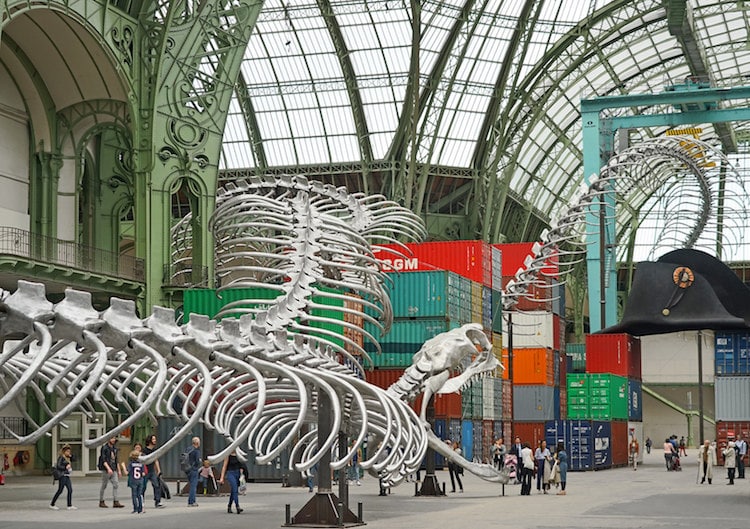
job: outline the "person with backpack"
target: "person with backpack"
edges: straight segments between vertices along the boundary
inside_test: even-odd
[[[199,471],[202,465],[202,458],[200,448],[200,437],[192,437],[192,447],[181,456],[181,465],[188,478],[189,486],[188,507],[198,507],[196,500],[198,481]]]
[[[121,508],[125,507],[118,500],[118,494],[119,478],[121,475],[121,470],[118,464],[118,455],[119,449],[116,447],[117,439],[114,435],[102,448],[100,455],[98,468],[102,473],[99,504],[100,509],[109,507],[104,500],[104,495],[107,485],[111,482],[113,494],[113,508]]]
[[[54,468],[57,472],[53,475],[57,475],[58,489],[54,495],[50,504],[49,508],[53,510],[60,510],[55,504],[65,487],[67,490],[67,510],[75,510],[78,508],[72,505],[72,501],[71,464],[71,445],[65,444],[61,449],[58,459]]]

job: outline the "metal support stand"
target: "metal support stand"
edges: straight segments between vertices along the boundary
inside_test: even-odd
[[[432,496],[434,497],[445,496],[444,490],[442,490],[435,474],[436,467],[435,462],[435,452],[432,448],[428,448],[425,455],[426,461],[426,474],[420,489],[417,491],[416,496]],[[434,432],[434,417],[435,413],[434,406],[434,396],[432,396],[426,410],[426,417]]]
[[[330,467],[330,454],[325,454],[318,463],[319,471],[317,472],[318,488],[317,493],[290,519],[287,511],[285,526],[310,527],[350,527],[364,525],[361,514],[357,516],[348,509],[348,491],[346,483],[346,476],[339,472],[340,498],[333,494]],[[322,439],[327,438],[332,428],[332,417],[330,399],[323,391],[318,393],[318,436]],[[347,449],[346,436],[343,432],[339,432],[339,457],[344,457]]]

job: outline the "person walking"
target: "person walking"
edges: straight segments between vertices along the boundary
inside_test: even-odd
[[[712,484],[713,468],[717,463],[715,448],[707,438],[699,449],[698,454],[700,484],[703,484],[707,479],[709,485]]]
[[[645,442],[646,450],[647,454],[650,454],[652,445],[652,441],[649,436],[646,440]]]
[[[230,492],[227,509],[227,513],[232,513],[232,503],[234,502],[237,514],[241,514],[243,511],[239,504],[239,493],[240,475],[244,474],[246,482],[248,478],[248,470],[244,463],[239,460],[235,449],[230,454],[224,461],[220,475],[219,484],[222,485],[226,479],[230,486]]]
[[[560,495],[566,495],[566,488],[568,464],[568,459],[567,452],[565,451],[563,442],[559,441],[556,449],[555,458],[558,464],[558,472],[561,491],[556,494]]]
[[[727,474],[729,481],[728,485],[733,485],[735,476],[736,464],[736,458],[735,441],[729,441],[728,445],[722,452],[724,459],[724,465],[727,470]]]
[[[121,470],[118,464],[118,456],[119,450],[116,445],[117,439],[114,435],[102,448],[100,456],[101,484],[99,498],[99,508],[109,508],[104,499],[105,490],[109,484],[111,484],[113,497],[113,508],[121,508],[125,507],[118,500],[119,477],[121,477]]]
[[[685,438],[686,437],[682,436],[679,441],[679,455],[682,456],[687,456],[686,449],[686,443]]]
[[[158,458],[146,465],[146,483],[151,482],[154,494],[154,500],[155,508],[163,508],[164,506],[161,501],[161,484],[160,480],[161,472],[160,464]],[[148,436],[145,442],[145,445],[142,450],[142,455],[149,455],[155,451],[157,443],[157,436],[152,434],[153,435]],[[146,486],[144,486],[144,494],[145,492]]]
[[[199,505],[196,501],[199,471],[202,465],[202,460],[200,448],[201,441],[199,437],[193,437],[191,441],[191,448],[188,454],[188,460],[189,470],[187,474],[189,484],[188,507],[198,507]]]
[[[354,450],[348,465],[348,476],[347,478],[349,482],[356,482],[357,486],[361,485],[360,476],[360,462],[362,458],[362,451],[360,447],[358,447]],[[354,448],[356,440],[354,438],[350,443],[350,449]]]
[[[56,462],[55,467],[61,474],[58,480],[58,489],[51,500],[50,509],[55,510],[60,510],[55,504],[62,492],[64,488],[67,489],[67,510],[77,510],[77,507],[72,505],[72,490],[71,473],[72,469],[71,462],[71,446],[66,444],[61,448],[59,456]]]
[[[550,467],[548,463],[552,458],[551,454],[547,446],[546,440],[541,440],[534,454],[534,458],[536,465],[536,486],[538,493],[548,494],[547,490],[549,486],[549,473]]]
[[[127,465],[127,484],[131,491],[131,495],[133,506],[132,514],[141,514],[144,512],[143,503],[143,495],[145,488],[146,481],[145,472],[145,465],[139,459],[141,452],[138,450],[132,450],[129,455],[129,461]]]
[[[671,471],[673,468],[672,464],[674,464],[672,460],[674,455],[676,455],[676,451],[672,442],[667,438],[664,443],[663,448],[664,455],[666,467],[667,471]]]
[[[629,454],[632,465],[634,471],[637,470],[637,461],[640,449],[638,441],[635,436],[632,436],[629,445]]]
[[[464,492],[462,482],[460,476],[463,469],[458,465],[454,463],[448,458],[448,464],[449,476],[451,481],[452,493],[456,493],[456,482],[458,483],[459,489],[462,494]],[[459,455],[463,454],[459,446],[458,442],[451,443],[450,439],[445,441],[451,447],[453,451]]]
[[[747,444],[745,440],[739,435],[738,435],[735,442],[735,446],[737,450],[737,479],[745,479],[745,468],[744,459],[747,453]]]
[[[530,495],[534,465],[533,453],[528,443],[524,443],[521,452],[521,495]]]

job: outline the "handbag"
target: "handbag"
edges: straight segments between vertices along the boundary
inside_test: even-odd
[[[64,472],[57,467],[55,466],[56,467],[52,467],[51,472],[53,479],[53,481],[58,481],[64,474]]]

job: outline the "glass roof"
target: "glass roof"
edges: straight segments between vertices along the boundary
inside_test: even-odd
[[[467,169],[502,183],[487,200],[487,210],[499,203],[504,190],[548,220],[581,183],[582,154],[581,99],[613,95],[663,92],[667,86],[683,83],[688,78],[701,78],[714,87],[750,86],[750,2],[687,0],[688,22],[677,25],[669,10],[680,1],[648,0],[421,0],[418,62],[411,57],[413,14],[410,0],[265,0],[242,63],[242,79],[247,90],[237,92],[230,109],[224,137],[221,168],[261,171],[276,167],[311,166],[364,166],[379,162],[404,163],[414,153],[416,161],[438,171],[442,168]],[[735,150],[746,151],[750,133],[747,122],[730,122]],[[630,143],[665,134],[665,127],[628,131]],[[427,185],[427,202],[438,203],[435,188],[454,194],[459,185]],[[701,140],[719,143],[722,130],[703,123]],[[621,113],[649,113],[674,111],[668,107],[617,110]],[[745,99],[723,105],[748,107]],[[416,98],[412,89],[415,79],[419,86]]]

